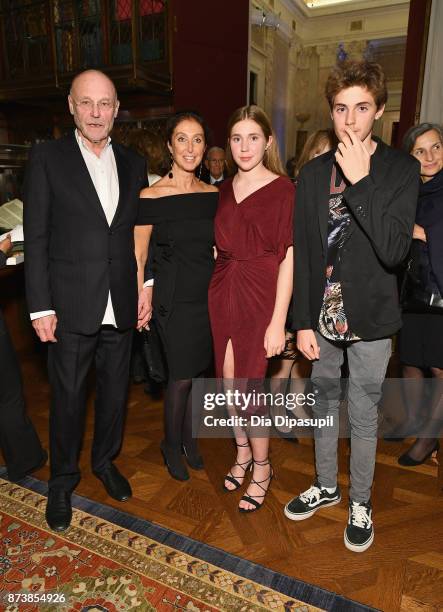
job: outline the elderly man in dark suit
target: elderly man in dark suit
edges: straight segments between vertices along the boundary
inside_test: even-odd
[[[226,158],[224,149],[217,146],[212,146],[207,152],[201,179],[208,184],[214,185],[218,187],[222,184],[226,177]]]
[[[103,72],[88,70],[78,75],[73,81],[68,99],[70,110],[77,128],[61,139],[40,144],[33,148],[27,170],[24,201],[24,220],[26,251],[25,264],[27,299],[33,326],[41,341],[48,343],[48,369],[52,392],[50,416],[50,459],[51,469],[46,516],[49,526],[56,531],[66,530],[71,520],[71,493],[80,480],[78,461],[82,441],[86,405],[87,375],[94,362],[96,371],[95,425],[91,459],[93,472],[102,482],[108,494],[121,502],[131,497],[131,486],[112,462],[121,447],[127,394],[132,333],[137,321],[142,325],[147,316],[145,292],[137,290],[137,267],[134,251],[133,229],[137,215],[139,193],[146,180],[145,161],[135,153],[111,141],[109,137],[119,106],[114,84]]]
[[[43,466],[47,460],[47,453],[42,447],[40,441],[32,423],[26,414],[19,364],[4,320],[0,309],[0,446],[6,463],[8,479],[14,482],[18,481]],[[7,255],[12,246],[10,238],[6,238],[0,242],[0,269],[6,265]]]

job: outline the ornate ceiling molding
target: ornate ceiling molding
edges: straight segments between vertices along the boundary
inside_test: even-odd
[[[354,15],[359,16],[362,12],[366,13],[393,12],[403,9],[409,9],[410,0],[341,0],[340,3],[335,3],[328,6],[324,6],[317,8],[309,8],[306,4],[305,0],[279,0],[296,18],[302,21],[340,14],[345,14],[350,17]],[[337,2],[337,0],[332,0],[332,2]],[[325,2],[325,0],[320,1]]]

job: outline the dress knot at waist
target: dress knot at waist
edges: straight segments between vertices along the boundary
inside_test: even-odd
[[[255,261],[264,259],[272,257],[277,257],[277,253],[270,252],[264,253],[260,255],[249,256],[245,256],[241,257],[229,252],[220,252],[219,250],[217,258],[223,261],[236,261],[240,262],[247,261]]]

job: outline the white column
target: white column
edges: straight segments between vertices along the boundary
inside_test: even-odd
[[[423,87],[420,114],[420,122],[429,122],[443,124],[443,81],[442,77],[443,53],[443,2],[440,0],[433,0],[432,4],[427,49]]]

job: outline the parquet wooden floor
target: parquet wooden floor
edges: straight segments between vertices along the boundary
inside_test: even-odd
[[[117,463],[131,482],[135,497],[125,504],[119,504],[108,497],[89,469],[89,454],[92,435],[92,398],[90,403],[81,462],[83,477],[77,490],[80,494],[117,507],[271,568],[386,611],[443,611],[443,508],[442,481],[437,472],[437,464],[430,462],[413,469],[399,467],[395,459],[407,444],[379,442],[373,498],[375,529],[375,543],[365,554],[355,554],[344,548],[343,532],[347,519],[348,458],[347,441],[340,442],[340,483],[344,491],[344,498],[341,504],[319,512],[310,520],[294,523],[283,516],[283,506],[293,495],[310,486],[314,474],[312,441],[304,439],[297,445],[278,439],[271,440],[271,457],[276,475],[264,506],[259,512],[249,515],[239,514],[237,504],[241,493],[225,494],[221,486],[223,475],[232,462],[234,450],[231,440],[202,440],[201,447],[207,469],[193,473],[188,483],[180,483],[169,478],[158,450],[162,435],[162,402],[152,400],[144,394],[142,386],[132,386],[130,393],[125,441]],[[33,355],[22,360],[28,409],[43,441],[47,444],[49,391],[43,356]],[[36,475],[46,480],[49,471],[46,466]]]

